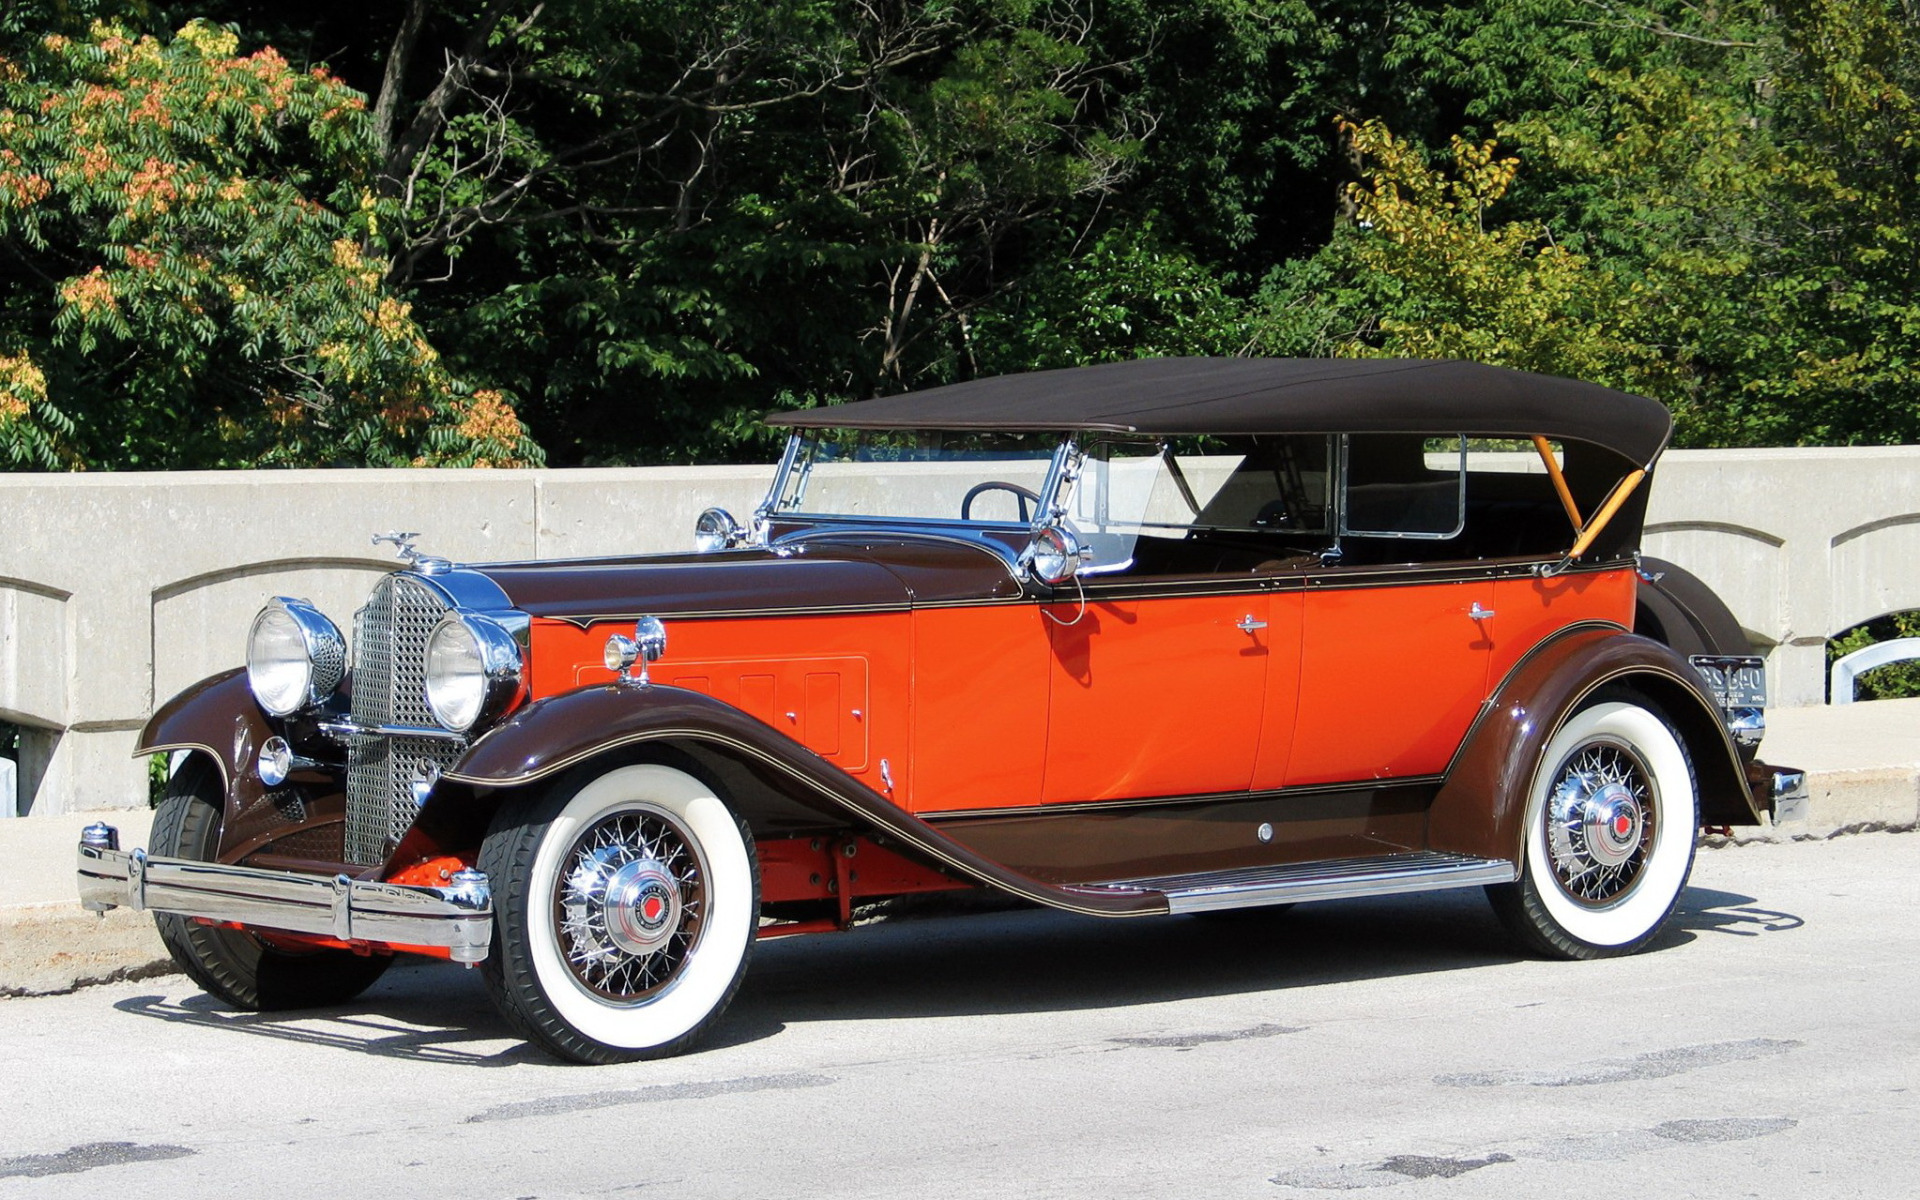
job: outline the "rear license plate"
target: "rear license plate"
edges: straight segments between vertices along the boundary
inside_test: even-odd
[[[1764,659],[1752,656],[1711,656],[1695,655],[1689,660],[1699,673],[1709,692],[1724,709],[1749,708],[1764,708],[1766,704],[1766,685]]]

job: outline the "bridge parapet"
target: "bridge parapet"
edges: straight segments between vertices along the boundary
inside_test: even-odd
[[[421,549],[458,560],[477,561],[639,553],[687,547],[698,510],[715,502],[746,514],[765,493],[770,466],[537,471],[283,471],[156,474],[0,475],[0,508],[12,526],[0,541],[0,718],[25,728],[19,773],[23,812],[50,813],[140,804],[146,792],[145,767],[129,757],[137,731],[155,704],[191,681],[241,661],[247,623],[267,596],[306,596],[344,623],[363,600],[373,575],[393,566],[387,551],[368,544],[372,532],[422,529]],[[1646,552],[1683,564],[1720,592],[1769,661],[1774,705],[1820,704],[1826,696],[1825,638],[1881,613],[1920,608],[1920,447],[1671,452],[1663,459],[1650,503]]]

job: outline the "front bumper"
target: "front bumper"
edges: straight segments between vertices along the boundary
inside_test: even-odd
[[[143,850],[119,851],[117,830],[97,823],[83,831],[77,859],[77,882],[82,906],[100,913],[118,905],[246,926],[399,949],[443,950],[454,962],[477,963],[486,958],[491,938],[493,909],[487,878],[478,871],[455,872],[446,887],[406,885],[249,868],[194,860],[150,857]]]

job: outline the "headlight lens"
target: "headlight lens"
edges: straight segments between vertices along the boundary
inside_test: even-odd
[[[346,655],[345,639],[335,625],[308,602],[277,596],[256,617],[248,634],[247,665],[250,685],[257,702],[270,714],[282,717],[327,700],[339,685],[344,674]]]
[[[744,532],[732,516],[724,509],[715,507],[704,510],[696,520],[694,543],[697,552],[710,553],[732,548],[740,544],[744,537]]]
[[[486,617],[455,613],[443,618],[427,640],[426,697],[435,718],[452,731],[464,732],[504,711],[521,691],[522,661],[519,646],[505,628]]]

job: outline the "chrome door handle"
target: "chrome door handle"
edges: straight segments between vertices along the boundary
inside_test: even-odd
[[[1486,621],[1496,616],[1495,610],[1483,608],[1476,600],[1468,614],[1471,619],[1477,622]]]
[[[1249,613],[1236,626],[1239,630],[1250,635],[1259,630],[1266,628],[1268,623],[1257,619]]]

